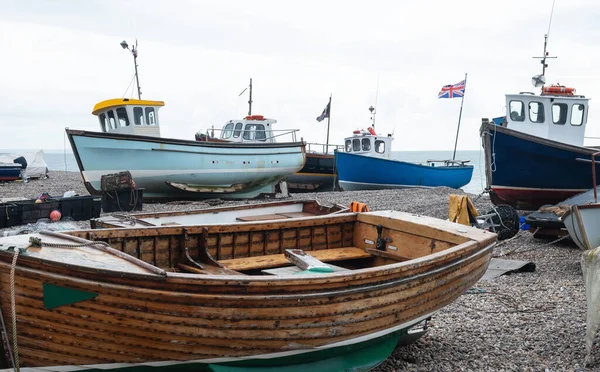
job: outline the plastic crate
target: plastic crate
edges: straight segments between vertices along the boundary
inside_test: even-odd
[[[50,217],[50,213],[54,210],[59,210],[60,204],[57,200],[49,200],[39,203],[35,203],[35,200],[31,199],[33,200],[19,201],[14,202],[19,207],[20,220],[19,218],[21,224],[36,223],[39,219],[48,218]]]
[[[64,198],[55,198],[60,204],[59,209],[63,218],[68,217],[76,221],[83,221],[99,217],[101,212],[101,198],[97,196],[88,195],[86,196],[79,196]]]
[[[20,218],[19,207],[14,204],[0,204],[0,228],[12,227],[18,225],[20,222]]]
[[[105,212],[120,212],[141,211],[142,209],[143,189],[124,189],[124,190],[105,192],[102,193],[102,210]]]

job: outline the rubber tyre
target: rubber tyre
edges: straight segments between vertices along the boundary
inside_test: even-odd
[[[520,226],[519,216],[516,211],[511,205],[501,204],[487,211],[485,214],[494,214],[491,218],[494,224],[501,224],[501,225],[496,232],[498,236],[498,240],[503,240],[508,239],[514,236],[519,232]]]

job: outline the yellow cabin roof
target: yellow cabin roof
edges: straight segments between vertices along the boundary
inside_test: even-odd
[[[162,101],[142,100],[126,98],[118,98],[114,99],[111,99],[99,102],[94,107],[92,113],[94,115],[96,115],[102,110],[118,106],[134,105],[139,106],[164,106],[164,102]]]

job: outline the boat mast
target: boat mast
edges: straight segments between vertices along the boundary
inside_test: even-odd
[[[249,102],[248,100],[249,108],[248,113],[249,117],[251,115],[252,107],[252,78],[250,78],[250,80],[249,87],[247,87],[237,96],[241,96],[248,88],[249,90]]]
[[[545,79],[545,71],[548,66],[547,62],[546,64],[546,59],[551,58],[558,58],[555,56],[549,56],[547,50],[547,48],[548,34],[544,34],[544,43],[543,56],[541,57],[532,57],[535,59],[541,59],[542,68],[542,72],[541,76]]]
[[[139,83],[138,69],[137,60],[138,49],[137,44],[137,38],[135,44],[135,45],[130,48],[129,47],[128,43],[124,40],[120,43],[123,49],[127,49],[128,50],[132,53],[134,61],[135,75],[137,87],[138,95],[138,99],[142,100],[141,99],[141,89]]]
[[[330,118],[331,108],[332,94],[330,94],[330,99],[327,108],[327,121],[328,119],[327,126],[327,132],[325,153],[328,154],[329,139],[330,129]]]
[[[252,78],[250,78],[249,89],[249,102],[248,100],[249,108],[248,115],[251,115],[252,107]]]
[[[376,111],[375,107],[371,106],[369,107],[369,111],[370,111],[372,116],[371,117],[372,123],[371,125],[374,130],[375,128],[375,117]]]
[[[547,50],[547,44],[551,27],[552,20],[554,7],[555,3],[555,0],[553,2],[550,16],[548,30],[544,37],[544,42],[543,57],[532,57],[535,59],[541,59],[542,68],[542,72],[541,76],[533,77],[538,79],[542,86],[545,82],[545,71],[548,66],[546,62],[546,58],[558,58],[555,56],[549,56]]]

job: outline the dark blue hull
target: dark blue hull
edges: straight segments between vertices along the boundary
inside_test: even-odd
[[[492,124],[482,124],[483,144],[486,156],[486,177],[492,200],[496,204],[509,204],[520,209],[534,210],[545,204],[555,204],[574,195],[593,188],[591,156],[597,149],[575,146],[549,140],[519,132]],[[596,172],[600,172],[600,167],[596,166]]]
[[[473,172],[473,166],[462,165],[458,166],[430,166],[395,160],[391,160],[340,152],[336,152],[336,165],[339,186],[343,190],[356,190],[375,189],[421,187],[430,187],[445,186],[453,188],[459,188],[469,183]]]
[[[22,165],[18,164],[14,166],[12,165],[0,165],[0,181],[12,181],[16,180],[20,178],[21,166]]]

